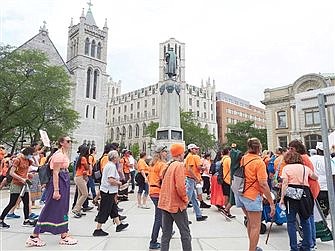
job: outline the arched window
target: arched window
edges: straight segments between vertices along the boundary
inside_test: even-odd
[[[93,81],[94,79],[93,86],[93,99],[96,99],[97,86],[99,74],[98,70],[95,70],[94,73],[94,77]]]
[[[111,141],[114,141],[114,129],[112,127],[111,132]]]
[[[122,130],[121,137],[124,138],[126,137],[126,129],[124,125],[122,128]]]
[[[95,40],[93,40],[91,46],[91,57],[95,57],[95,55],[96,45]]]
[[[112,97],[114,97],[115,88],[113,86],[112,89]]]
[[[96,109],[95,105],[93,108],[93,117],[92,115],[93,119],[95,119]]]
[[[89,47],[90,41],[89,43],[89,38],[86,38],[85,43],[85,55],[89,55]]]
[[[85,116],[87,119],[88,117],[89,109],[89,105],[86,105]]]
[[[146,142],[144,140],[142,147],[142,151],[145,152],[146,152]]]
[[[102,46],[101,48],[101,43],[99,42],[97,46],[97,58],[100,59],[101,59],[101,52]]]
[[[118,126],[116,129],[116,140],[119,140],[120,138],[120,130]]]
[[[146,125],[147,124],[143,123],[143,134],[141,135],[145,136],[146,134]]]
[[[89,98],[90,94],[90,86],[91,76],[92,70],[89,68],[87,71],[87,77],[86,92],[86,98]]]
[[[132,127],[133,126],[129,125],[128,130],[128,138],[131,139],[132,137]]]
[[[316,134],[312,134],[308,135],[304,137],[305,141],[305,145],[307,150],[312,149],[316,149],[316,146],[317,142],[322,142],[322,137],[320,135]]]
[[[137,123],[135,126],[135,137],[138,138],[139,136],[139,126]]]

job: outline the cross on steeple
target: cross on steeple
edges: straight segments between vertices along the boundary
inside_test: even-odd
[[[90,2],[87,2],[87,3],[89,7],[89,10],[92,8],[90,7],[94,5],[91,3],[91,0],[88,1]]]

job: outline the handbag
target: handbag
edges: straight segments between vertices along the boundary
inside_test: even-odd
[[[302,188],[288,186],[286,189],[285,194],[286,197],[296,200],[301,200],[302,197],[304,193],[304,189]],[[303,180],[301,185],[305,184],[304,183],[305,173],[305,167],[303,164]]]

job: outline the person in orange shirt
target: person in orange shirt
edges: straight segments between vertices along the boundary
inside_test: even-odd
[[[130,151],[126,149],[123,149],[122,151],[122,155],[123,155],[119,162],[120,166],[120,169],[123,171],[124,175],[124,179],[122,180],[123,184],[127,183],[130,179],[130,166],[129,155]],[[128,201],[128,187],[127,189],[121,190],[120,190],[118,194],[120,201]]]
[[[183,160],[184,154],[184,146],[181,144],[172,144],[170,150],[172,160],[165,172],[164,176],[162,176],[162,183],[160,196],[158,206],[162,211],[162,232],[163,232],[161,244],[161,251],[168,251],[172,233],[173,222],[175,221],[181,235],[182,249],[185,251],[192,251],[192,246],[191,242],[192,238],[190,232],[188,220],[187,209],[188,199],[185,186],[185,177]]]
[[[149,167],[146,162],[146,158],[147,156],[145,152],[141,152],[143,153],[140,153],[140,158],[137,165],[138,165],[138,169],[139,175],[142,175],[144,181],[138,184],[139,187],[137,197],[138,202],[138,206],[139,208],[150,209],[146,202],[147,202],[148,192],[149,192],[148,179],[147,177],[149,173]],[[142,196],[143,191],[144,191],[144,195]]]
[[[293,151],[298,152],[301,156],[303,161],[303,165],[307,166],[308,167],[314,172],[314,168],[313,164],[310,160],[305,147],[303,143],[300,140],[297,139],[293,140],[289,143],[289,151]],[[320,186],[317,180],[312,179],[308,177],[308,181],[311,192],[314,200],[316,200],[317,197],[320,191]],[[315,248],[313,247],[316,246],[316,229],[314,221],[314,215],[312,212],[312,214],[309,218],[309,222],[311,226],[311,232],[312,232],[310,241],[312,244],[311,243],[311,248]]]
[[[3,160],[6,154],[6,151],[4,145],[0,145],[0,162]]]
[[[88,196],[87,182],[90,168],[90,164],[88,162],[89,150],[88,146],[84,145],[83,144],[80,150],[80,154],[77,162],[76,163],[76,173],[74,179],[74,181],[78,190],[78,198],[76,203],[73,209],[72,210],[72,214],[73,212],[75,218],[79,218],[82,216],[81,209],[84,203]]]
[[[270,205],[271,210],[269,215],[273,218],[275,211],[275,205],[271,197],[270,190],[267,181],[267,175],[265,163],[260,156],[262,145],[258,138],[251,138],[247,140],[248,153],[241,158],[240,166],[245,165],[244,175],[245,173],[245,189],[243,194],[234,192],[235,198],[236,206],[242,208],[247,218],[247,229],[249,241],[249,251],[261,251],[262,249],[257,246],[259,239],[260,232],[263,201],[263,192]]]
[[[160,249],[160,243],[156,241],[158,240],[159,231],[162,226],[162,212],[160,208],[158,208],[158,204],[161,188],[161,176],[163,172],[167,166],[166,161],[168,152],[166,146],[158,146],[155,151],[153,158],[149,165],[149,173],[148,177],[149,189],[149,195],[155,207],[155,211],[154,222],[152,230],[150,243],[149,246],[150,249]]]
[[[210,187],[211,189],[210,176],[210,172],[209,174],[211,163],[211,155],[210,153],[206,153],[202,159],[201,159],[203,167],[203,170],[201,176],[204,184],[203,185],[202,192],[207,194],[207,200],[211,199],[210,198],[210,194],[211,192]]]
[[[192,203],[193,208],[196,215],[196,220],[199,221],[203,221],[207,219],[208,218],[207,216],[203,216],[198,204],[197,200],[196,189],[196,184],[199,184],[201,181],[201,176],[200,171],[202,167],[202,165],[200,157],[198,154],[199,150],[199,147],[194,144],[189,144],[188,147],[189,153],[184,161],[185,163],[185,167],[186,183],[187,193],[189,201],[190,202]],[[200,206],[205,207],[205,204],[206,205],[210,207],[210,205],[208,205],[202,201],[200,202],[204,203]]]

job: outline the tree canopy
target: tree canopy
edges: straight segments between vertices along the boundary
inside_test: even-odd
[[[254,123],[253,121],[245,121],[243,122],[239,122],[235,124],[230,124],[228,125],[229,131],[230,132],[226,133],[227,140],[228,145],[235,143],[239,149],[244,153],[247,149],[247,140],[250,138],[255,137],[259,139],[261,141],[263,149],[267,149],[267,134],[266,129],[258,129],[253,127]]]
[[[53,66],[48,63],[47,56],[42,52],[35,50],[14,50],[9,46],[0,47],[0,117],[0,140],[10,145],[15,148],[19,140],[28,139],[28,143],[39,140],[39,130],[42,129],[48,132],[50,140],[56,140],[60,135],[69,133],[78,126],[78,120],[79,116],[77,112],[73,110],[70,101],[71,89],[72,85],[68,74],[63,66]]]

